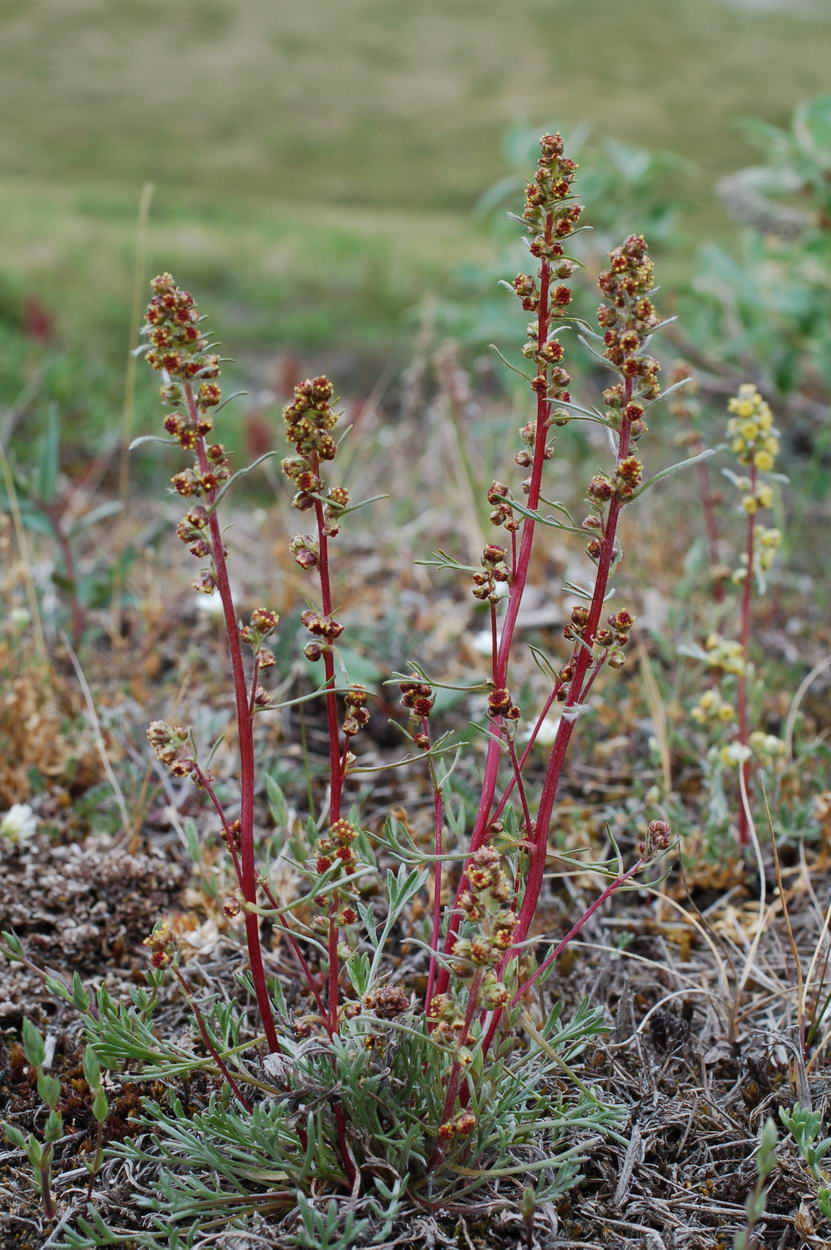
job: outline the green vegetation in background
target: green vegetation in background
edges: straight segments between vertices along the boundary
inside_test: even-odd
[[[797,100],[824,85],[831,11],[819,4],[751,12],[720,0],[681,5],[659,0],[588,0],[577,10],[559,0],[518,0],[508,9],[496,0],[462,0],[449,11],[434,0],[416,6],[382,0],[324,0],[314,5],[188,0],[172,7],[155,1],[30,0],[5,6],[0,44],[0,98],[3,106],[0,267],[0,388],[7,403],[22,390],[31,351],[19,333],[23,304],[33,294],[57,319],[43,391],[80,434],[117,426],[127,345],[137,204],[143,182],[155,182],[146,268],[173,268],[212,303],[221,333],[261,362],[288,348],[328,366],[332,353],[362,362],[363,382],[407,357],[417,305],[424,294],[465,298],[464,265],[477,267],[493,255],[493,242],[470,212],[482,192],[506,172],[499,138],[517,118],[593,127],[597,141],[608,136],[642,148],[672,150],[694,164],[685,181],[679,269],[701,235],[731,229],[712,192],[718,175],[747,161],[748,147],[732,119],[744,113],[784,124]]]

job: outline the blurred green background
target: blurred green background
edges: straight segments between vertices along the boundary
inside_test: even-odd
[[[4,0],[0,25],[2,220],[0,239],[0,383],[8,404],[25,384],[34,324],[53,334],[43,392],[97,427],[120,405],[127,351],[138,203],[144,182],[155,184],[147,238],[147,271],[168,268],[196,292],[233,350],[264,358],[289,350],[326,365],[335,351],[368,377],[391,360],[406,360],[423,295],[469,292],[463,268],[494,260],[494,236],[472,210],[482,192],[507,171],[501,137],[512,124],[591,126],[593,136],[676,153],[691,163],[684,179],[671,267],[678,274],[702,239],[728,237],[732,226],[713,192],[718,177],[754,158],[734,120],[750,114],[784,126],[798,100],[828,88],[831,7],[826,0],[627,0],[458,0],[450,6],[437,0],[175,0]]]

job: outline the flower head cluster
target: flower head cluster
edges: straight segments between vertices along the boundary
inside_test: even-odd
[[[441,1124],[438,1131],[439,1140],[443,1143],[447,1143],[456,1138],[467,1136],[475,1129],[477,1122],[476,1116],[470,1110],[465,1110],[452,1119]]]
[[[353,684],[344,695],[344,702],[346,706],[346,713],[341,725],[341,731],[346,738],[352,738],[368,725],[372,715],[367,707],[368,693],[360,684]]]
[[[506,550],[497,544],[487,544],[483,550],[481,558],[481,569],[473,574],[472,580],[474,584],[472,593],[478,600],[486,600],[494,605],[502,596],[504,586],[510,579],[510,574],[506,560]]]
[[[509,286],[520,301],[524,311],[535,315],[527,327],[522,355],[535,363],[536,373],[529,381],[538,399],[538,406],[570,402],[570,375],[562,363],[565,353],[558,337],[572,300],[572,291],[566,283],[574,274],[575,262],[565,254],[563,242],[574,232],[583,210],[571,192],[577,165],[565,155],[561,135],[544,135],[540,142],[540,157],[533,179],[527,186],[522,220],[529,234],[529,253],[540,262],[537,274],[519,273]],[[538,438],[544,438],[549,418],[568,420],[568,413],[561,408],[552,413],[547,407],[545,425],[533,421],[520,429],[521,448],[514,457],[521,468],[531,466],[536,454],[535,445]],[[514,530],[518,527],[509,503],[507,488],[495,482],[488,494],[489,503],[497,504],[490,517],[493,523]],[[547,460],[554,454],[554,445],[547,442],[539,450]],[[522,486],[527,494],[531,482],[526,480]]]
[[[738,394],[728,401],[728,411],[732,414],[727,425],[727,433],[731,440],[731,448],[742,464],[751,465],[762,473],[767,473],[773,470],[780,446],[779,435],[773,424],[773,417],[769,406],[752,383],[739,386]]]
[[[507,1003],[509,995],[496,970],[510,946],[518,918],[510,906],[512,890],[498,850],[486,843],[473,854],[467,872],[466,888],[460,894],[458,905],[467,922],[467,932],[456,940],[453,948],[454,968],[457,977],[472,982],[470,992],[476,995],[479,1006],[486,1010],[497,1010]],[[465,1065],[471,1062],[472,1056],[466,1045],[465,1010],[450,992],[434,995],[429,1005],[427,1014],[437,1038],[455,1050],[458,1061]]]
[[[201,318],[192,295],[177,286],[171,274],[165,273],[153,279],[150,285],[154,295],[147,307],[144,330],[150,346],[145,358],[152,368],[174,377],[188,380],[216,378],[219,374],[219,357],[208,353],[209,344],[200,331]]]
[[[593,642],[595,649],[601,653],[612,668],[621,668],[625,662],[624,649],[630,640],[630,635],[636,619],[634,615],[625,609],[621,609],[607,617],[606,625],[598,628],[595,632]],[[576,605],[571,611],[569,620],[563,628],[563,637],[571,641],[583,638],[589,622],[589,609],[583,605]],[[560,672],[559,677],[562,682],[568,682],[573,674]],[[562,690],[562,697],[566,697],[568,691]]]
[[[743,649],[740,642],[723,638],[719,633],[712,633],[706,640],[705,645],[708,666],[728,674],[741,675],[744,671]]]
[[[154,295],[147,307],[143,333],[151,345],[144,358],[151,367],[166,374],[168,379],[161,391],[162,402],[170,409],[163,421],[165,430],[177,440],[182,448],[195,453],[195,461],[192,467],[175,475],[171,480],[176,492],[185,497],[205,495],[212,500],[215,492],[230,475],[230,467],[224,447],[218,443],[205,444],[205,439],[213,427],[212,411],[221,400],[221,390],[216,380],[220,373],[220,358],[209,350],[209,344],[200,331],[200,316],[192,295],[178,287],[169,273],[154,278],[151,284]],[[190,545],[196,539],[180,536]]]
[[[326,835],[317,842],[314,871],[321,876],[327,875],[325,891],[316,897],[315,902],[333,917],[338,928],[356,924],[359,915],[352,904],[356,892],[352,881],[343,884],[343,879],[349,877],[357,871],[358,864],[353,845],[358,836],[358,831],[348,820],[338,819],[329,828]],[[339,869],[329,881],[333,867]]]
[[[520,708],[513,701],[510,691],[503,687],[497,687],[488,694],[486,709],[488,716],[494,719],[503,717],[510,721],[516,722],[520,719],[521,713]]]
[[[646,242],[642,236],[631,235],[623,244],[609,252],[610,267],[599,276],[598,284],[606,302],[600,305],[597,312],[598,323],[604,332],[604,356],[624,377],[632,380],[632,394],[649,401],[659,395],[658,362],[644,351],[647,340],[658,324],[659,319],[651,298],[654,276],[653,264],[646,250]],[[623,408],[623,392],[613,387],[604,397],[613,412]],[[642,419],[643,413],[639,404],[622,414],[633,424]],[[643,431],[633,429],[634,436]]]
[[[144,358],[155,369],[168,375],[161,389],[162,402],[169,409],[164,418],[163,427],[185,450],[194,454],[192,466],[172,476],[171,483],[178,494],[189,500],[203,495],[211,506],[215,501],[217,492],[230,477],[231,469],[225,447],[221,443],[205,441],[213,428],[213,410],[221,400],[221,390],[216,380],[220,372],[220,358],[209,350],[209,345],[199,329],[201,319],[192,295],[178,287],[169,273],[155,277],[151,284],[154,294],[146,310],[146,321],[142,332],[151,344]],[[214,544],[219,542],[218,531],[212,535],[210,509],[195,503],[177,525],[177,535],[195,558],[209,560],[208,566],[200,571],[193,583],[195,590],[210,595],[217,588]]]
[[[768,734],[761,730],[757,730],[750,733],[749,738],[749,745],[754,756],[763,767],[772,767],[784,763],[786,749],[785,742],[775,735]]]
[[[647,862],[653,859],[659,854],[669,848],[672,836],[671,826],[665,820],[654,820],[649,823],[646,831],[639,844],[639,856],[642,861]]]
[[[492,969],[497,965],[510,945],[517,918],[508,905],[511,897],[511,886],[502,864],[500,852],[486,844],[473,854],[467,872],[467,888],[460,894],[458,906],[467,919],[475,928],[472,935],[457,939],[452,952],[459,962],[457,974],[469,978],[478,969]]]
[[[172,961],[177,949],[177,941],[171,924],[168,919],[157,921],[151,933],[143,942],[150,952],[150,963],[155,968],[167,967]]]
[[[691,711],[691,716],[698,724],[717,723],[723,724],[732,722],[736,716],[736,711],[734,706],[723,698],[722,694],[716,689],[710,689],[703,692],[698,701]]]
[[[240,642],[251,648],[257,671],[272,667],[276,663],[274,653],[264,643],[277,627],[280,619],[278,613],[271,609],[261,607],[252,611],[248,625],[240,627]],[[271,695],[264,689],[258,685],[254,692],[254,704],[261,707],[269,705]]]
[[[310,608],[301,613],[301,621],[314,638],[304,647],[304,653],[307,659],[314,662],[318,661],[325,652],[331,651],[333,642],[343,633],[343,625],[332,616],[318,613]]]
[[[146,734],[149,743],[158,759],[174,777],[183,777],[190,776],[194,783],[201,784],[191,729],[180,726],[173,726],[161,721],[154,721],[148,727]]]
[[[490,515],[491,523],[496,526],[503,526],[507,530],[514,533],[519,529],[520,523],[509,501],[510,491],[508,486],[498,481],[493,481],[487,493],[487,499],[492,508]]]
[[[733,581],[738,584],[744,582],[750,570],[758,576],[772,568],[781,540],[781,533],[777,528],[760,525],[756,520],[758,512],[772,507],[774,500],[773,486],[764,477],[774,470],[780,443],[778,431],[774,428],[771,410],[752,384],[742,384],[737,395],[728,402],[728,410],[732,415],[727,422],[727,432],[731,439],[731,447],[741,464],[750,466],[750,476],[729,476],[741,494],[741,507],[750,518],[754,536],[752,557],[753,569],[748,570],[748,552],[742,553],[740,566],[733,572]]]
[[[432,686],[415,676],[409,681],[402,682],[400,686],[402,705],[408,710],[414,731],[413,738],[414,744],[425,751],[430,748],[430,739],[426,730],[426,722],[433,709],[435,701],[435,694]]]
[[[338,446],[331,432],[340,418],[331,403],[335,391],[330,380],[322,375],[295,386],[293,402],[284,408],[283,413],[287,439],[295,445],[296,455],[282,460],[282,470],[297,488],[292,503],[300,512],[312,508],[325,489],[320,473],[321,462],[335,460]],[[334,487],[325,498],[326,535],[333,538],[338,532],[338,520],[349,501],[349,494],[343,487]],[[298,563],[306,569],[315,568],[318,554],[314,540],[307,541],[308,536],[299,536],[292,541],[292,551]]]
[[[410,997],[401,987],[387,985],[363,997],[362,1004],[364,1010],[373,1012],[378,1018],[386,1020],[394,1019],[408,1011],[410,1007]]]
[[[695,424],[700,415],[701,405],[699,395],[700,387],[696,376],[689,365],[684,360],[676,360],[669,371],[668,381],[671,387],[681,382],[687,383],[673,392],[667,399],[667,408],[679,423],[679,431],[676,436],[676,440],[680,445],[698,448],[701,439]]]

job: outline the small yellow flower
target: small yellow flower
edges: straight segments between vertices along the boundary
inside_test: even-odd
[[[768,484],[764,483],[758,486],[756,492],[756,497],[761,508],[768,508],[772,506],[773,498],[773,490]]]
[[[745,495],[742,500],[742,506],[745,512],[751,515],[755,514],[758,510],[759,504],[758,500],[753,495]]]
[[[739,427],[739,432],[742,438],[749,442],[754,442],[759,433],[759,428],[755,422],[748,420],[743,422]]]
[[[773,468],[774,462],[773,456],[768,452],[764,450],[760,450],[755,453],[753,458],[753,462],[757,469],[763,472],[768,472]]]

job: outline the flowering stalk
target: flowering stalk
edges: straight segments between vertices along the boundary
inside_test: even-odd
[[[748,670],[753,576],[745,576],[742,589],[740,621],[740,636],[742,667],[738,680],[738,741],[748,753],[740,764],[744,785],[744,793],[749,796],[750,792],[749,721],[748,710]],[[753,568],[755,541],[756,515],[753,511],[747,518],[745,557],[747,571]],[[740,794],[739,809],[738,837],[741,845],[747,845],[749,840],[748,816],[746,804]],[[757,470],[754,465],[750,471],[751,492],[755,495]]]
[[[317,872],[326,873],[336,859],[340,862],[342,876],[354,872],[356,865],[352,844],[358,833],[341,815],[342,792],[349,760],[349,743],[370,720],[365,690],[354,684],[345,696],[347,715],[339,725],[333,645],[344,629],[334,617],[329,564],[329,541],[338,536],[341,518],[349,503],[349,492],[340,485],[327,490],[321,474],[322,463],[334,461],[338,447],[331,433],[339,418],[331,404],[334,389],[328,378],[321,376],[297,385],[292,403],[283,408],[287,439],[294,445],[296,455],[282,460],[282,470],[297,488],[291,504],[299,511],[314,510],[316,535],[295,535],[289,546],[297,564],[307,572],[317,569],[322,611],[306,610],[300,619],[313,637],[305,648],[305,657],[314,662],[323,660],[330,770],[328,810],[329,834],[318,843]],[[327,1026],[331,1035],[338,1030],[339,992],[339,930],[356,922],[358,912],[344,900],[344,889],[334,888],[321,895],[321,904],[327,906],[326,941],[329,962]]]
[[[163,403],[174,409],[165,416],[164,428],[184,449],[196,454],[193,466],[173,476],[172,486],[183,498],[204,498],[206,505],[193,506],[177,526],[177,534],[196,558],[210,561],[193,584],[202,593],[220,593],[234,689],[240,766],[239,879],[245,903],[256,906],[256,874],[254,844],[254,772],[253,717],[241,648],[241,634],[227,571],[226,554],[216,511],[219,490],[230,477],[230,466],[223,444],[205,442],[214,425],[211,411],[221,400],[219,357],[212,353],[200,329],[200,315],[191,294],[177,287],[170,274],[163,274],[150,283],[154,294],[148,306],[143,332],[151,344],[145,358],[151,367],[167,375],[161,394]],[[189,775],[197,786],[213,779],[198,767],[189,733],[155,722],[147,733],[159,759],[177,776]],[[263,965],[258,916],[246,909],[245,924],[249,961],[257,1004],[269,1048],[273,1052],[279,1048]],[[260,638],[277,626],[277,615],[261,609],[265,630],[254,630]],[[258,655],[258,668],[271,658],[269,653]]]
[[[601,291],[608,301],[598,309],[598,322],[604,330],[605,358],[620,375],[622,381],[604,392],[607,425],[617,434],[617,461],[613,475],[596,474],[589,484],[587,499],[591,510],[583,525],[592,535],[586,551],[597,567],[589,607],[575,607],[563,635],[580,640],[556,735],[543,780],[530,858],[514,941],[521,944],[529,933],[542,885],[551,818],[567,750],[591,683],[603,662],[617,668],[623,661],[623,652],[634,618],[624,610],[611,615],[601,628],[601,617],[613,568],[621,556],[617,533],[622,508],[634,497],[643,477],[643,466],[631,447],[646,432],[643,403],[658,397],[658,362],[644,351],[658,318],[650,297],[654,271],[643,238],[631,235],[623,245],[610,253],[610,268],[598,278]],[[512,951],[503,962],[502,972],[512,956]]]
[[[633,449],[646,430],[645,405],[659,397],[658,363],[646,350],[659,319],[652,302],[653,268],[642,237],[632,236],[610,253],[610,268],[598,278],[605,301],[598,310],[605,359],[621,380],[603,392],[605,411],[601,419],[616,441],[616,461],[613,471],[593,475],[586,494],[588,513],[581,527],[588,537],[586,553],[595,565],[594,583],[584,602],[573,607],[563,634],[572,647],[568,661],[557,674],[547,707],[556,700],[564,704],[545,771],[536,815],[533,819],[522,782],[522,761],[518,758],[512,732],[520,712],[498,680],[487,704],[494,728],[471,857],[466,866],[448,927],[447,952],[451,959],[428,1010],[436,1030],[459,1030],[466,1037],[477,1010],[493,1013],[480,1047],[487,1054],[510,995],[503,982],[508,967],[528,936],[542,888],[551,819],[566,755],[579,716],[602,666],[620,667],[635,618],[623,608],[603,618],[611,575],[621,556],[618,528],[622,510],[643,488],[643,465]],[[500,853],[488,843],[500,828],[491,814],[495,789],[495,769],[505,748],[512,764],[512,778],[496,810],[501,813],[512,787],[520,794],[528,864],[509,890],[500,866]],[[481,573],[474,574],[474,594],[494,602],[497,582],[508,575],[504,550],[492,544],[483,551]],[[638,863],[608,886],[557,947],[555,957],[608,898],[644,864],[647,854],[643,848]],[[455,1132],[451,1114],[461,1088],[462,1052],[452,1071],[439,1137]],[[502,648],[509,644],[517,612],[517,587],[513,579],[495,676],[508,672]],[[452,972],[462,978],[475,972],[468,989],[464,1013],[447,992]],[[659,835],[665,846],[670,832],[664,822],[655,822],[649,833],[649,858]],[[505,487],[497,487],[501,516],[509,517],[521,509],[510,501]],[[464,918],[479,928],[470,938],[457,936]],[[523,552],[529,531],[525,529],[516,568],[527,575]],[[570,414],[563,406],[551,416],[565,424]],[[513,897],[514,903],[493,915],[491,908]],[[559,396],[561,404],[574,408],[569,398]]]
[[[434,759],[428,755],[428,765],[433,796],[434,837],[433,894],[433,911],[430,949],[431,953],[424,1001],[426,1010],[432,1001],[437,969],[437,956],[440,947],[443,837],[443,793],[438,781]],[[429,718],[436,699],[432,687],[414,676],[412,680],[401,684],[402,704],[409,711],[412,727],[416,732],[411,734],[413,742],[419,749],[429,752],[431,746]]]
[[[533,181],[527,185],[523,219],[530,238],[529,252],[540,261],[537,276],[518,274],[511,287],[525,311],[537,316],[528,326],[523,355],[536,362],[536,373],[530,384],[536,399],[536,419],[520,430],[523,446],[515,458],[518,465],[532,470],[522,489],[527,493],[527,512],[534,513],[539,506],[544,465],[553,455],[553,446],[548,440],[554,402],[568,403],[570,376],[561,365],[565,352],[556,335],[570,319],[565,312],[573,296],[565,281],[572,276],[576,264],[566,255],[562,243],[573,231],[583,211],[570,192],[577,165],[565,155],[560,134],[542,137],[540,158]],[[492,524],[506,528],[511,540],[510,567],[506,562],[506,552],[494,544],[484,549],[482,574],[474,575],[474,595],[495,605],[499,595],[493,583],[495,571],[509,584],[507,608],[499,640],[493,655],[493,689],[489,707],[494,731],[488,745],[478,809],[470,844],[471,855],[486,841],[502,752],[501,736],[504,716],[515,721],[518,715],[508,690],[509,665],[513,638],[530,567],[536,524],[534,516],[525,515],[522,523],[511,505],[509,488],[496,480],[488,490]],[[452,950],[461,919],[457,909],[449,917],[445,949]],[[438,991],[446,989],[450,973],[444,967],[439,974]],[[464,871],[457,890],[456,902],[468,883]],[[567,420],[567,413],[560,408],[556,419]],[[522,528],[518,548],[515,535]]]
[[[743,492],[742,506],[747,515],[746,535],[742,566],[733,573],[733,580],[742,586],[739,638],[741,661],[738,677],[737,705],[738,715],[737,743],[745,794],[750,795],[751,769],[751,737],[748,708],[749,651],[754,580],[770,567],[780,540],[779,531],[758,526],[759,509],[770,507],[774,498],[772,488],[763,478],[774,469],[779,447],[779,439],[770,408],[752,384],[744,384],[728,404],[729,418],[727,431],[740,464],[748,466],[749,477],[733,479],[735,484]],[[748,845],[749,825],[746,804],[740,796],[739,809],[738,838],[741,845]]]

